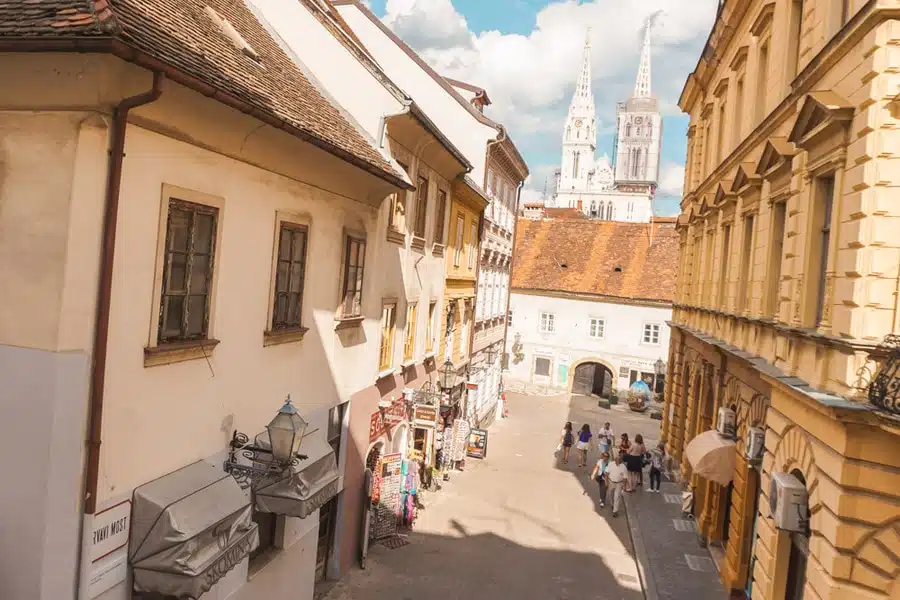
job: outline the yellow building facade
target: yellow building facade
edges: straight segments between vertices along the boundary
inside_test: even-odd
[[[454,180],[447,227],[448,233],[445,255],[445,288],[441,337],[440,358],[443,362],[449,357],[456,370],[462,375],[468,362],[474,323],[474,314],[479,260],[481,220],[483,213],[489,202],[481,188],[467,176]]]
[[[885,337],[898,332],[899,205],[896,200],[900,171],[895,145],[900,146],[900,53],[900,2],[877,0],[724,0],[696,70],[688,77],[679,104],[690,117],[684,196],[679,219],[680,261],[673,318],[663,430],[669,452],[693,492],[700,539],[723,550],[721,576],[728,590],[742,590],[753,599],[900,599],[900,410],[890,370],[897,343]],[[735,415],[734,468],[730,483],[716,483],[699,476],[685,452],[692,440],[716,427],[720,415]],[[807,499],[794,532],[776,524],[772,483],[787,477],[805,487]],[[747,443],[760,439],[758,453]]]

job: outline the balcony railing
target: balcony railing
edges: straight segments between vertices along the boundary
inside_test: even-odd
[[[878,353],[884,357],[881,361],[868,386],[868,391],[867,395],[870,402],[877,407],[891,414],[900,416],[900,335],[887,335],[879,346]],[[862,368],[868,370],[868,364]]]

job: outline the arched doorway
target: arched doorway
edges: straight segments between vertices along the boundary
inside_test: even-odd
[[[610,369],[604,364],[597,362],[585,362],[576,366],[573,377],[572,390],[572,394],[589,395],[595,395],[604,397],[608,397],[611,393],[613,381],[613,375]]]
[[[802,600],[804,596],[804,590],[806,582],[806,575],[809,552],[809,541],[810,533],[808,523],[806,530],[801,532],[794,532],[790,534],[791,538],[790,552],[788,562],[788,567],[786,579],[785,600]],[[806,487],[807,483],[802,473],[795,469],[790,473],[795,477]],[[807,516],[810,508],[807,506]]]

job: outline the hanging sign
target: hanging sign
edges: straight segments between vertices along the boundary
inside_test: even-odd
[[[406,420],[407,416],[406,402],[402,399],[396,400],[391,404],[391,407],[383,410],[380,409],[373,413],[370,420],[370,426],[369,439],[370,443],[376,440],[395,426]]]
[[[467,456],[475,458],[483,459],[486,457],[486,453],[488,437],[488,432],[483,429],[472,429],[470,432],[467,447]]]
[[[427,428],[431,429],[435,428],[438,415],[438,411],[437,407],[429,405],[415,405],[414,410],[414,424],[419,427]]]

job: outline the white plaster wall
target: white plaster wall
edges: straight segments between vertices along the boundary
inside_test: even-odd
[[[487,142],[497,137],[497,130],[481,123],[466,109],[361,12],[361,8],[354,4],[336,7],[391,79],[405,91],[425,112],[456,147],[460,150],[473,166],[470,176],[480,185],[484,183]]]
[[[303,4],[296,0],[251,0],[250,5],[268,28],[280,38],[286,50],[302,68],[320,82],[319,89],[336,100],[366,132],[370,138],[379,142],[381,123],[383,116],[399,113],[403,104],[386,89],[307,9]]]
[[[619,368],[627,360],[643,360],[653,363],[658,359],[667,360],[670,332],[665,322],[671,319],[671,309],[597,301],[579,300],[512,292],[509,306],[513,315],[507,338],[507,352],[510,352],[509,379],[565,387],[566,383],[559,380],[559,365],[568,365],[570,371],[577,361],[588,358],[599,358],[611,368],[621,390],[629,385],[628,377],[619,378]],[[657,323],[661,325],[659,344],[651,345],[642,343],[643,323]],[[533,372],[535,355],[551,358],[551,378],[534,377]],[[589,336],[590,317],[605,318],[605,337],[599,341]],[[553,313],[555,320],[555,333],[549,334],[539,332],[541,312]],[[511,351],[517,335],[521,336],[525,359],[515,364]]]

